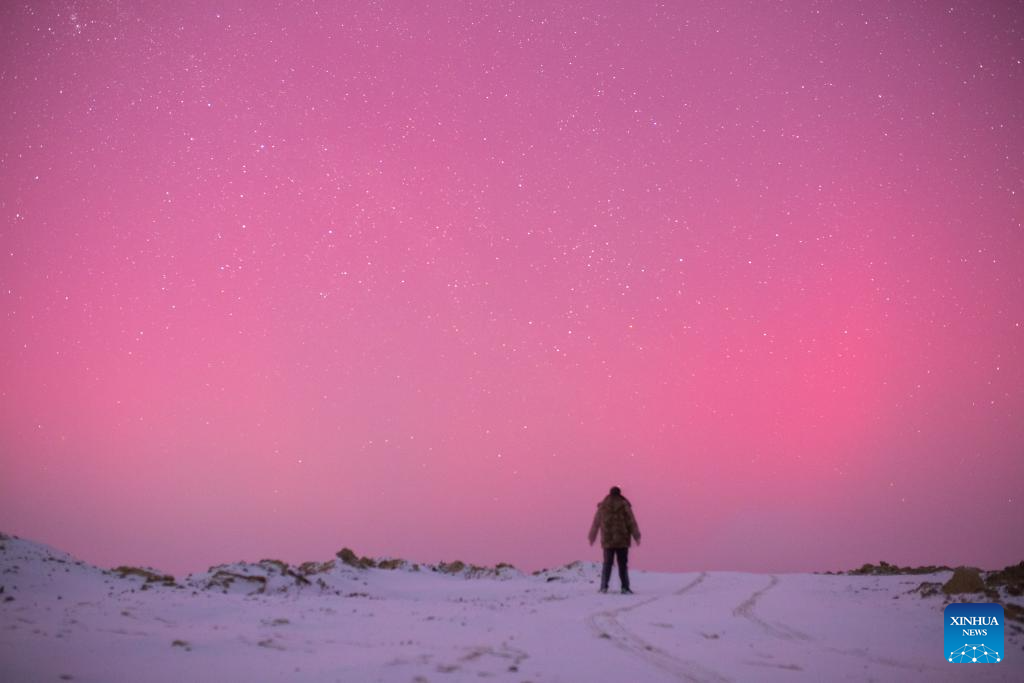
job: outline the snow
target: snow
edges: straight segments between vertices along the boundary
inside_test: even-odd
[[[635,595],[597,594],[598,564],[587,561],[530,576],[506,567],[497,572],[449,566],[452,575],[425,565],[402,563],[394,570],[351,567],[339,559],[297,567],[271,561],[222,565],[170,585],[144,576],[105,571],[43,545],[8,536],[0,541],[0,681],[375,681],[411,683],[489,679],[516,683],[554,681],[959,681],[1024,681],[1024,635],[1015,621],[1006,627],[1008,653],[1003,663],[966,667],[943,660],[943,595],[924,597],[912,591],[923,581],[944,582],[950,574],[870,576],[717,572],[673,573],[631,572]]]

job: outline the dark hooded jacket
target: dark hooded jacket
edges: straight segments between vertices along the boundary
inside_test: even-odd
[[[624,497],[609,494],[598,505],[588,537],[593,544],[599,530],[601,535],[601,546],[605,549],[630,547],[632,539],[639,541],[641,537],[637,523],[628,500]]]

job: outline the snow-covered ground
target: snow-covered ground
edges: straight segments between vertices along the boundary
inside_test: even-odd
[[[597,594],[598,565],[584,562],[533,576],[508,569],[485,574],[448,566],[454,574],[406,564],[396,569],[360,569],[336,560],[297,567],[274,563],[225,565],[174,584],[102,570],[46,546],[7,536],[0,539],[0,681],[323,681],[412,683],[481,680],[539,683],[553,681],[1024,681],[1024,637],[1016,621],[1007,625],[1006,657],[1000,664],[948,664],[943,658],[943,596],[911,592],[923,581],[945,582],[950,573],[920,576],[770,575],[727,572],[673,573],[632,572],[635,595]]]

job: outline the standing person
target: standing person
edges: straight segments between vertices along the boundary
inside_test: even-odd
[[[639,547],[641,535],[629,501],[622,495],[619,487],[613,486],[609,493],[598,505],[588,537],[591,546],[594,542],[600,529],[601,543],[604,553],[600,592],[607,593],[613,562],[617,561],[622,594],[631,594],[628,572],[628,551],[633,538]]]

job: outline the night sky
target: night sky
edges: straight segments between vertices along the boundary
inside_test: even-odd
[[[585,540],[596,502],[616,483],[632,501],[644,538],[631,563],[647,569],[825,570],[879,561],[1000,566],[1024,559],[1024,9],[1019,2],[3,2],[0,16],[0,529],[61,547],[97,564],[147,564],[178,573],[233,559],[325,559],[346,544],[364,554],[538,567],[599,557]]]

